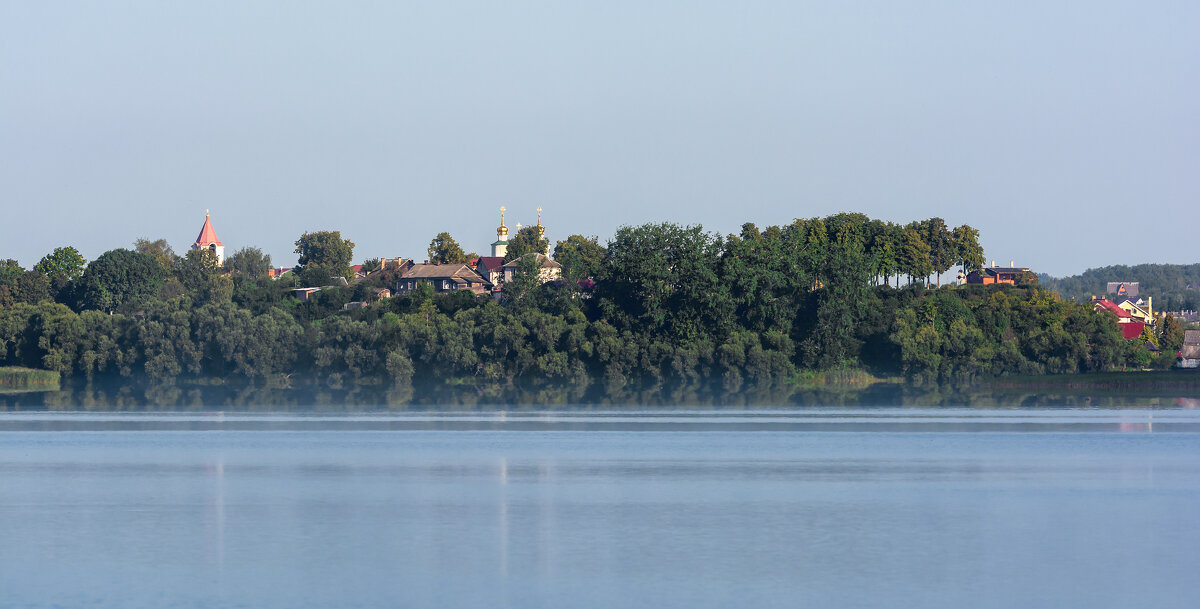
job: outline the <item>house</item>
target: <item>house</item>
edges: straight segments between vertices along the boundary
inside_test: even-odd
[[[1108,313],[1114,315],[1122,332],[1123,337],[1127,340],[1131,340],[1142,335],[1146,323],[1135,320],[1130,313],[1116,304],[1104,298],[1093,299],[1094,310],[1099,313]]]
[[[519,270],[520,261],[531,255],[536,256],[536,260],[539,268],[539,279],[541,283],[545,283],[556,280],[561,278],[562,272],[562,266],[544,254],[538,253],[533,254],[528,254],[503,265],[503,282],[510,282]]]
[[[200,233],[192,246],[192,249],[199,250],[208,249],[216,255],[218,267],[224,263],[224,246],[216,235],[210,219],[209,214],[206,209],[206,217]]]
[[[417,288],[419,283],[425,282],[430,284],[437,293],[446,293],[462,290],[469,290],[476,294],[487,293],[492,287],[491,283],[482,277],[467,265],[460,263],[451,264],[414,264],[406,270],[397,282],[397,288],[395,293],[399,295],[406,294]]]
[[[503,282],[503,270],[504,260],[502,256],[491,256],[487,257],[479,257],[474,264],[474,270],[494,286],[498,287]]]
[[[1116,305],[1128,313],[1134,321],[1139,321],[1147,325],[1154,325],[1155,323],[1152,306],[1152,296],[1145,300],[1141,299],[1133,300],[1128,298]]]
[[[1178,354],[1178,361],[1177,365],[1181,368],[1186,368],[1195,369],[1200,368],[1200,330],[1186,330],[1183,343],[1180,351]]]
[[[979,284],[988,285],[1002,283],[1011,284],[1015,285],[1020,279],[1022,274],[1031,272],[1028,267],[997,267],[993,261],[992,267],[985,267],[979,270],[973,271],[966,276],[966,284]]]
[[[1139,294],[1139,282],[1107,282],[1106,294],[1113,294],[1119,297],[1130,298],[1137,298]]]
[[[291,290],[293,296],[303,302],[308,302],[314,293],[321,291],[321,288],[308,287],[306,288],[298,288]]]

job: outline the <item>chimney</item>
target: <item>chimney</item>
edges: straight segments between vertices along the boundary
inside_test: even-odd
[[[1014,260],[1010,260],[1010,268],[1015,268],[1015,262]]]
[[[996,268],[997,266],[996,262],[993,258],[991,266],[992,268]]]
[[[1154,317],[1152,302],[1152,296],[1147,296],[1147,312],[1152,321]]]

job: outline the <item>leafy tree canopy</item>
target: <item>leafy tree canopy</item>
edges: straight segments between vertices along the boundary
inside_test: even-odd
[[[25,271],[15,259],[7,259],[0,262],[0,286],[10,285],[15,285],[16,281]]]
[[[256,247],[244,247],[225,258],[224,269],[233,274],[240,275],[253,280],[262,279],[268,277],[268,273],[272,266],[270,254],[264,254],[262,250]]]
[[[597,236],[587,237],[576,235],[569,235],[566,240],[556,242],[553,259],[563,266],[563,278],[570,283],[574,283],[584,279],[600,277],[607,249],[599,244]]]
[[[447,232],[441,232],[431,241],[427,250],[430,262],[434,264],[463,263],[467,262],[468,260],[464,251],[454,238]]]
[[[979,231],[968,225],[962,225],[953,229],[952,240],[954,255],[957,264],[961,265],[964,274],[981,269],[985,260],[983,248],[979,242]]]
[[[350,264],[353,255],[354,243],[341,237],[340,231],[318,231],[303,234],[295,243],[295,253],[299,254],[297,269],[302,281],[311,286],[329,285],[328,283],[312,282],[321,277],[329,278],[342,277],[348,279],[354,277]]]
[[[69,246],[56,248],[52,253],[45,255],[33,268],[49,278],[64,278],[70,280],[75,280],[81,275],[85,266],[85,260],[76,248]]]
[[[135,251],[152,257],[166,272],[170,272],[174,267],[178,257],[165,239],[159,239],[152,241],[142,238],[135,240]]]

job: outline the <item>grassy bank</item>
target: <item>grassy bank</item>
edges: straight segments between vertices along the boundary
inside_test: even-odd
[[[791,384],[798,389],[807,390],[847,390],[864,389],[876,383],[885,382],[885,380],[877,377],[864,370],[852,368],[846,369],[820,370],[800,370],[791,378]]]
[[[60,385],[60,377],[59,372],[18,367],[0,367],[0,392],[47,391],[59,390]]]

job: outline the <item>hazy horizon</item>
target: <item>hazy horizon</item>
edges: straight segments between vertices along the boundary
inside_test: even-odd
[[[0,11],[0,193],[5,203],[1,258],[14,258],[27,268],[57,246],[75,245],[88,260],[141,238],[163,238],[182,253],[198,235],[207,209],[228,253],[248,245],[264,249],[278,266],[293,266],[293,242],[306,230],[337,230],[356,243],[355,262],[378,256],[422,258],[433,235],[448,230],[466,250],[486,254],[504,204],[510,226],[533,223],[540,205],[551,242],[579,233],[609,239],[619,225],[672,220],[728,235],[750,221],[760,227],[846,211],[897,222],[936,217],[979,228],[986,258],[1061,277],[1112,264],[1197,263],[1193,233],[1200,216],[1200,42],[1194,34],[1200,5],[1181,2],[1157,5],[1030,3],[984,6],[850,2],[830,6],[800,2],[647,4],[641,3],[302,3],[258,2],[212,7],[137,2],[122,4],[7,3]]]

